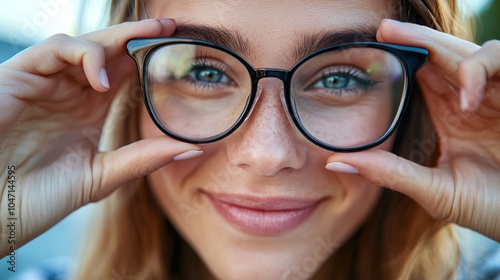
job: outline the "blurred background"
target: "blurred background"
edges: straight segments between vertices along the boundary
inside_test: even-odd
[[[107,25],[107,11],[109,2],[105,0],[22,0],[16,1],[2,0],[3,4],[0,10],[0,63],[21,50],[50,36],[57,33],[65,33],[71,35],[76,35],[98,29]],[[90,216],[93,206],[91,205],[82,208],[69,216],[44,234],[16,251],[16,273],[9,272],[6,258],[0,260],[0,279],[27,279],[34,280],[39,279],[39,272],[46,268],[56,270],[73,266],[80,249],[85,246],[85,236],[89,234],[89,228],[93,227]],[[465,11],[477,18],[477,38],[476,42],[480,44],[488,40],[500,38],[500,0],[461,0]]]
[[[0,63],[23,49],[57,33],[63,33],[71,35],[76,35],[105,27],[107,23],[108,0],[22,0],[16,1],[0,0],[3,5],[0,11]],[[54,277],[55,274],[63,274],[77,265],[76,260],[81,250],[85,245],[86,236],[91,233],[92,226],[91,215],[95,205],[88,205],[74,212],[48,231],[16,251],[16,272],[14,273],[8,270],[7,258],[0,260],[0,280],[30,280],[47,279],[56,280],[61,278]],[[50,277],[47,272],[55,272]]]

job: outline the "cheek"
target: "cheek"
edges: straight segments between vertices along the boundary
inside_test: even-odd
[[[329,225],[330,228],[327,230],[339,244],[344,243],[364,222],[373,210],[383,189],[355,175],[338,175],[338,181],[339,185],[343,186],[343,192],[329,205],[329,209],[324,212],[329,213],[324,225]]]
[[[139,130],[141,139],[148,138],[156,136],[164,135],[156,126],[151,119],[144,104],[143,104],[140,109],[139,116],[139,125],[140,129]]]
[[[170,222],[180,231],[185,238],[191,239],[187,226],[192,225],[194,220],[199,216],[199,210],[204,202],[201,198],[194,195],[192,191],[187,186],[186,182],[192,180],[192,170],[201,162],[197,161],[191,160],[182,162],[175,162],[154,172],[147,176],[147,181],[153,196],[165,215],[169,218]]]
[[[183,205],[190,205],[193,203],[189,201],[189,197],[184,190],[183,192],[182,184],[189,176],[192,171],[202,161],[197,159],[192,159],[192,160],[173,162],[148,175],[147,180],[149,186],[155,199],[165,214],[175,223],[180,222],[181,218],[179,214],[179,209],[182,209]],[[156,126],[151,119],[145,107],[142,107],[140,111],[140,117],[139,121],[140,127],[140,135],[141,139],[165,135]]]
[[[165,172],[165,169],[161,169],[147,176],[148,184],[152,192],[153,196],[165,214],[171,218],[175,217],[178,209],[185,202],[181,195],[179,188],[175,186],[173,182],[168,179],[173,177],[169,176],[168,172]]]
[[[346,241],[364,222],[373,211],[377,204],[383,188],[376,185],[368,181],[357,175],[343,174],[337,173],[336,176],[338,184],[341,188],[342,192],[338,193],[337,200],[332,202],[328,210],[329,216],[325,224],[331,226],[329,230],[340,244]],[[386,150],[390,150],[393,145],[394,139],[392,135],[388,140],[378,147],[378,149]]]

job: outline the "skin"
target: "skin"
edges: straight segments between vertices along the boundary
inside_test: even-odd
[[[0,111],[4,112],[0,122],[0,162],[2,182],[8,182],[10,166],[15,165],[16,187],[16,248],[31,240],[79,207],[102,199],[128,180],[146,175],[169,164],[178,171],[182,166],[174,162],[184,159],[186,168],[196,170],[187,182],[195,184],[206,179],[206,173],[233,171],[242,176],[237,180],[253,185],[241,186],[262,193],[259,184],[267,184],[266,192],[288,191],[293,195],[330,194],[344,193],[354,200],[362,191],[379,193],[378,186],[388,187],[416,199],[434,218],[454,222],[500,241],[500,186],[500,148],[500,100],[499,95],[500,43],[492,40],[481,47],[454,37],[417,25],[383,20],[377,32],[377,41],[425,47],[430,51],[429,63],[417,74],[418,82],[426,99],[439,139],[416,139],[440,146],[441,157],[436,167],[426,168],[379,149],[350,154],[328,153],[316,149],[299,136],[288,123],[279,102],[269,93],[278,91],[280,84],[273,80],[263,81],[265,89],[251,117],[232,138],[213,146],[198,146],[178,142],[150,130],[151,136],[115,151],[99,152],[97,146],[99,134],[109,132],[102,125],[111,101],[119,88],[134,72],[134,65],[125,52],[125,42],[131,38],[172,36],[175,29],[174,21],[150,19],[134,23],[126,23],[73,38],[59,34],[26,50],[0,65]],[[271,7],[272,3],[263,1],[249,9],[267,6],[261,12],[276,25],[287,23],[279,29],[258,20],[255,30],[271,30],[247,36],[257,43],[266,41],[269,45],[259,45],[248,59],[257,67],[288,67],[294,62],[283,59],[282,50],[286,50],[294,35],[290,26],[300,29],[317,25],[335,27],[349,23],[374,2],[365,1],[355,13],[340,13],[335,17],[327,16],[320,10],[305,17],[307,6],[284,5],[291,10],[284,17]],[[226,241],[247,240],[237,245],[249,250],[249,260],[263,255],[256,243],[270,245],[268,254],[279,254],[279,242],[267,242],[272,238],[254,238],[227,227]],[[301,242],[281,243],[282,249],[313,253],[317,243],[311,243],[310,236],[302,236]],[[167,167],[151,177],[160,201],[169,189],[163,179]],[[232,17],[240,8],[217,14],[217,21],[242,25],[250,20],[242,15],[236,19]],[[1,191],[0,219],[7,222],[9,183],[3,183]],[[271,272],[280,273],[305,259],[289,257],[286,264],[274,260]],[[347,210],[333,203],[321,206],[309,222],[329,218],[326,209]],[[309,193],[301,183],[303,178],[293,174],[304,169],[318,175],[311,184]],[[334,222],[328,221],[313,230],[330,234],[333,224],[342,222],[340,212]],[[188,159],[201,154],[215,166],[196,165]],[[383,15],[359,18],[358,24],[370,23],[377,25]],[[267,150],[262,141],[269,138],[279,142],[278,149]],[[198,249],[193,236],[183,233],[203,258],[210,253]],[[149,7],[161,17],[168,16],[170,12],[157,7]],[[181,231],[185,221],[172,213],[172,219]],[[2,242],[0,249],[2,255],[9,254],[12,245]],[[211,13],[205,12],[194,20],[206,20],[209,14],[226,11],[222,8]],[[316,5],[336,5],[339,10],[343,1],[321,2]],[[292,175],[294,185],[284,184],[286,172]],[[350,233],[346,228],[344,233],[334,232],[338,241]],[[177,197],[190,203],[188,190]],[[354,220],[361,222],[364,210],[357,210],[358,216]],[[7,233],[6,223],[0,223],[0,232]],[[239,273],[229,268],[221,269],[221,273]],[[290,240],[296,232],[290,232],[284,239]],[[258,268],[270,263],[253,263]],[[171,191],[183,184],[171,184]],[[244,148],[251,144],[258,149]],[[352,205],[347,198],[343,205]],[[346,177],[337,172],[351,173]],[[155,176],[163,181],[154,183]],[[324,165],[332,174],[325,173]]]
[[[195,250],[212,273],[219,279],[289,279],[293,276],[310,278],[332,252],[357,229],[375,205],[381,189],[360,177],[347,174],[332,172],[324,168],[326,159],[331,153],[315,146],[302,136],[288,119],[279,96],[281,83],[273,79],[261,80],[262,91],[261,96],[249,119],[233,134],[221,141],[203,146],[203,155],[194,159],[171,164],[147,176],[155,197],[165,213]],[[337,31],[369,25],[376,27],[382,18],[370,11],[385,10],[386,1],[318,1],[315,6],[298,1],[292,5],[288,2],[273,1],[242,2],[221,11],[225,1],[151,1],[148,9],[151,17],[172,17],[179,26],[185,23],[216,28],[221,25],[230,30],[237,30],[248,42],[251,52],[245,58],[255,67],[291,68],[297,61],[291,58],[290,50],[300,41],[300,34],[313,34],[321,30]],[[249,195],[261,198],[272,197],[324,199],[311,217],[297,228],[283,234],[272,236],[261,236],[243,231],[226,222],[202,193],[206,192]],[[147,138],[162,135],[143,109],[141,120],[142,137]],[[328,241],[332,248],[320,254],[311,270],[304,262],[315,255],[315,250],[318,246],[318,238]],[[380,148],[387,149],[390,145],[390,141]],[[303,17],[304,13],[313,17]]]

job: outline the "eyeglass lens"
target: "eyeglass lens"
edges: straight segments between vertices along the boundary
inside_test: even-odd
[[[405,71],[399,59],[389,52],[381,49],[355,46],[331,50],[310,58],[293,69],[289,87],[284,90],[289,92],[292,118],[296,118],[308,135],[316,141],[332,146],[342,148],[356,147],[371,143],[379,139],[394,125],[396,118],[400,114],[405,92]],[[160,46],[151,53],[146,66],[147,76],[147,90],[154,113],[166,130],[180,137],[197,141],[224,134],[228,131],[240,120],[243,112],[251,106],[249,99],[252,94],[252,76],[246,66],[238,59],[229,53],[207,46],[185,43]]]

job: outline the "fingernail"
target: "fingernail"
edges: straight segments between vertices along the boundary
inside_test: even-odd
[[[465,112],[469,110],[469,104],[466,90],[462,88],[460,91],[460,107],[462,112]]]
[[[162,23],[160,24],[165,25],[175,23],[175,20],[170,18],[160,18],[162,19],[157,19]]]
[[[353,174],[359,174],[359,170],[354,167],[348,164],[347,164],[340,162],[331,162],[326,165],[325,168],[332,171],[344,173]]]
[[[394,19],[388,18],[384,18],[383,21],[385,21],[387,23],[394,24],[398,24],[402,22],[399,21]]]
[[[110,89],[109,81],[107,75],[106,71],[104,68],[100,70],[100,81],[102,85],[103,86],[108,89]]]
[[[172,159],[176,161],[184,160],[196,157],[201,155],[202,153],[203,155],[203,151],[197,150],[191,150],[184,152],[173,157]]]
[[[383,20],[389,22],[393,22],[395,23],[400,22],[394,19],[388,18],[384,18]]]

